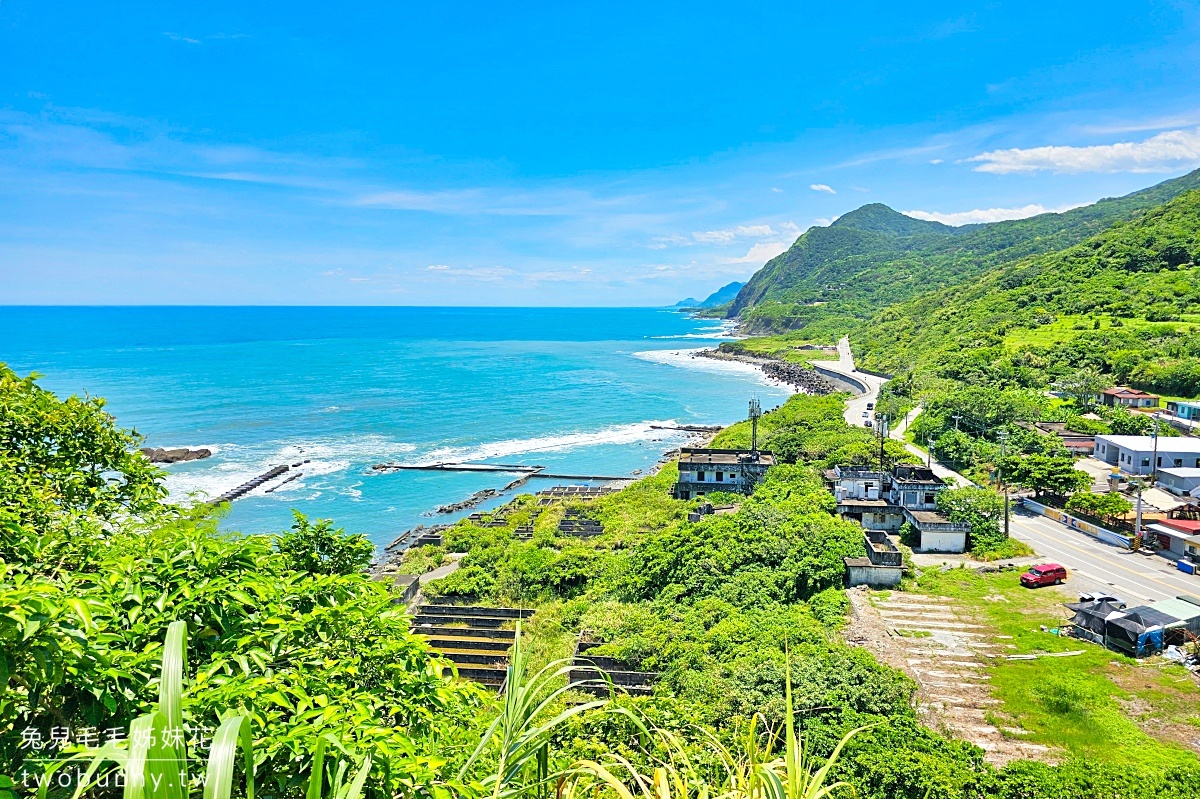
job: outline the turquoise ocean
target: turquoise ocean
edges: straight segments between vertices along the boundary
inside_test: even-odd
[[[473,462],[540,465],[567,474],[636,475],[653,468],[664,452],[686,442],[686,435],[655,427],[674,424],[726,424],[743,418],[751,395],[774,408],[789,392],[766,381],[753,366],[690,357],[693,350],[717,345],[728,333],[723,324],[664,309],[581,309],[182,307],[0,307],[0,359],[20,374],[38,372],[43,386],[58,393],[103,396],[120,424],[144,434],[148,446],[210,448],[215,454],[206,460],[167,466],[167,484],[173,499],[219,495],[275,465],[308,460],[299,470],[302,476],[267,494],[264,487],[233,503],[222,525],[247,532],[277,531],[291,525],[293,508],[367,536],[381,546],[418,523],[446,523],[464,514],[432,515],[437,506],[460,501],[483,488],[501,488],[515,475],[408,471],[376,473],[369,467],[381,463]],[[534,480],[523,491],[571,482]]]

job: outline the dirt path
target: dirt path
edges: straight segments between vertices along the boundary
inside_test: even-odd
[[[917,710],[927,726],[971,742],[985,750],[987,761],[1000,766],[1015,758],[1053,759],[1047,747],[1014,739],[1023,731],[1009,727],[999,728],[988,719],[1001,702],[990,695],[989,660],[1005,651],[1004,641],[986,627],[965,619],[951,599],[900,592],[875,595],[859,588],[848,591],[853,610],[853,621],[846,632],[847,642],[869,649],[879,660],[906,672],[918,683]]]

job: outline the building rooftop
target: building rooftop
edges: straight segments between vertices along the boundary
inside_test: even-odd
[[[1183,479],[1194,478],[1200,478],[1200,468],[1192,467],[1164,467],[1157,469],[1158,474],[1166,474],[1170,476]]]
[[[1102,392],[1103,395],[1126,398],[1153,398],[1157,399],[1158,395],[1153,394],[1136,389],[1124,386],[1115,386]]]
[[[915,483],[929,485],[944,485],[944,481],[935,475],[931,469],[923,466],[903,465],[896,465],[892,472],[893,479],[897,482],[909,484]]]
[[[1159,612],[1167,614],[1181,621],[1185,621],[1200,616],[1200,606],[1182,599],[1175,598],[1156,601],[1148,606]]]
[[[1128,449],[1141,452],[1148,452],[1154,450],[1154,436],[1115,435],[1101,434],[1096,436],[1097,442],[1105,442]],[[1200,438],[1158,436],[1158,452],[1196,453],[1200,454]]]
[[[757,464],[767,466],[775,465],[775,457],[772,453],[764,451],[753,453],[749,450],[698,448],[682,448],[679,461],[681,466],[688,464],[701,465],[724,465]]]
[[[842,499],[837,502],[839,507],[859,507],[880,508],[893,507],[891,503],[886,500],[880,499]]]
[[[921,523],[937,523],[948,524],[952,523],[949,519],[940,513],[934,511],[912,510],[908,510],[908,514]]]
[[[1190,534],[1200,534],[1200,521],[1183,519],[1162,519],[1158,523],[1176,530]]]

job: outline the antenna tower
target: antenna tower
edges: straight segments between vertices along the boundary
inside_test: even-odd
[[[751,452],[756,455],[758,451],[757,442],[757,429],[758,421],[762,414],[760,402],[757,398],[752,398],[749,403],[749,416],[752,426],[752,431]]]

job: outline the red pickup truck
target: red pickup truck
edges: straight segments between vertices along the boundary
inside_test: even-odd
[[[1066,569],[1060,565],[1051,563],[1032,566],[1029,570],[1020,576],[1020,582],[1024,587],[1031,588],[1062,583],[1067,577]]]

